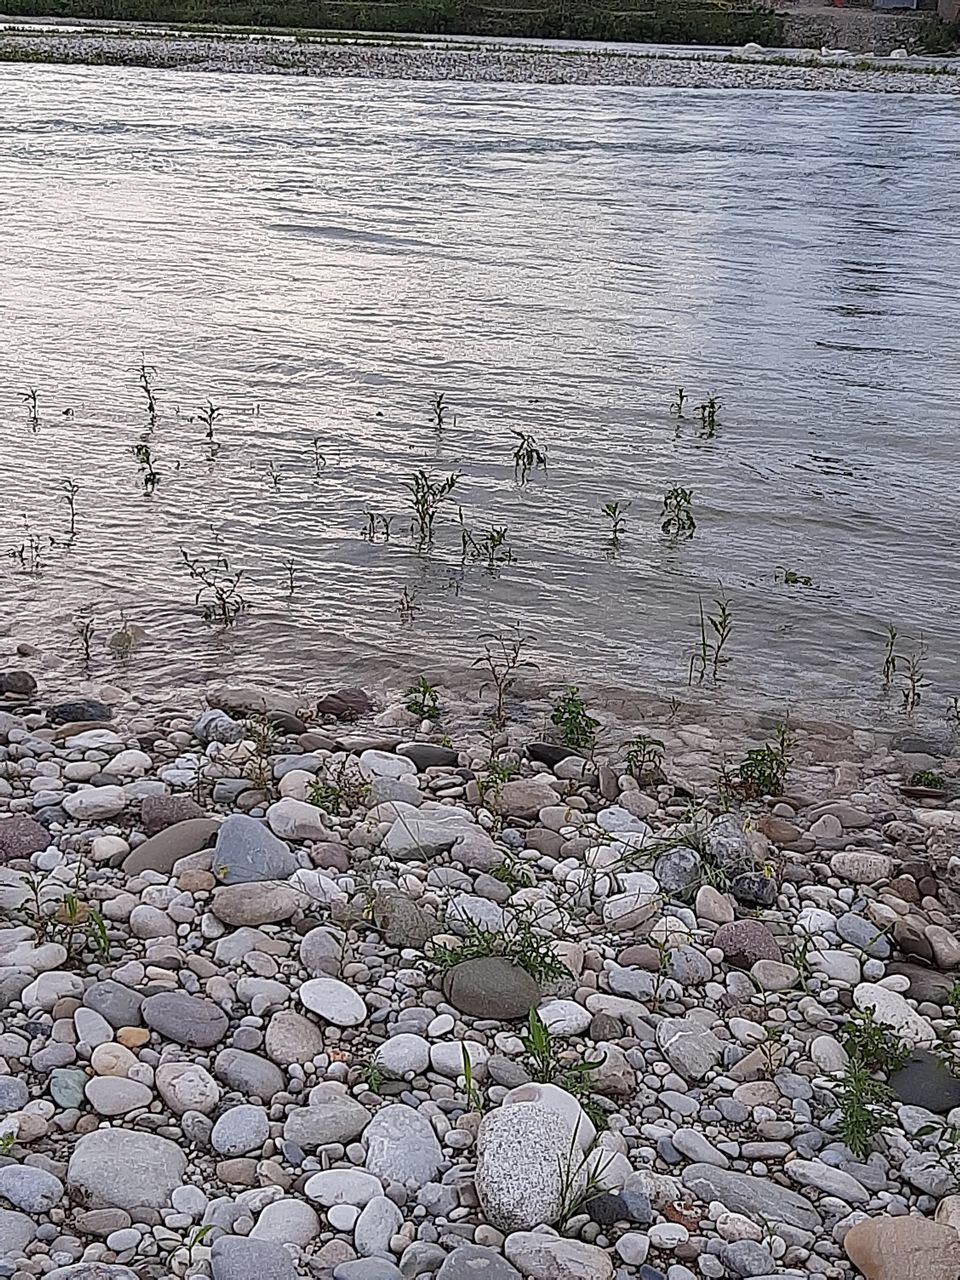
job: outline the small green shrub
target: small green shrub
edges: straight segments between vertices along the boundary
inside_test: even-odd
[[[550,721],[559,728],[562,742],[569,747],[577,749],[592,749],[596,741],[596,733],[600,723],[588,714],[585,703],[581,697],[577,686],[571,686],[556,700]]]

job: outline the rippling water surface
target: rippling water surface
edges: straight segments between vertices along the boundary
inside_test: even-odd
[[[100,647],[122,614],[148,632],[132,668],[160,690],[219,675],[268,678],[296,686],[343,677],[388,684],[408,670],[466,669],[482,631],[513,620],[534,636],[544,672],[572,672],[592,687],[680,691],[696,636],[697,595],[728,594],[734,620],[722,697],[859,713],[877,700],[885,623],[897,623],[905,652],[927,642],[928,707],[958,690],[958,459],[960,196],[951,182],[960,133],[957,105],[929,98],[274,79],[128,70],[2,66],[0,79],[0,548],[40,538],[41,575],[5,553],[0,564],[0,604],[14,630],[80,669],[68,646],[78,613],[93,610],[95,674],[121,672]],[[472,533],[506,525],[517,561],[495,573],[461,560],[456,504],[450,504],[428,556],[410,542],[404,482],[416,468],[463,473],[454,494]],[[223,637],[198,618],[178,548],[242,568],[251,610]],[[676,483],[693,489],[696,536],[673,546],[658,533],[662,494]],[[692,411],[678,422],[668,408],[680,383],[694,406],[712,393],[722,402],[715,438],[699,439]],[[549,473],[518,486],[512,461],[516,430],[531,432],[548,453]],[[158,419],[151,429],[134,372],[142,350],[156,370]],[[142,494],[132,447],[148,441],[161,479],[153,496]],[[630,503],[620,549],[611,546],[602,503]],[[59,484],[79,481],[77,538],[64,545],[67,515]],[[360,538],[368,509],[394,517],[389,543]],[[213,452],[195,415],[207,399],[222,409]],[[775,584],[777,565],[813,578],[812,589]],[[442,390],[450,406],[442,434],[432,424],[431,398]],[[38,388],[39,426],[20,396]],[[397,612],[403,591],[416,602],[412,621]]]

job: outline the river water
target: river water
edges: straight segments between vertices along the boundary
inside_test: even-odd
[[[958,106],[934,97],[342,81],[8,65],[0,69],[0,601],[12,638],[40,645],[65,678],[83,672],[75,623],[94,619],[92,674],[166,691],[218,676],[266,679],[296,688],[350,679],[384,686],[423,669],[450,681],[469,669],[482,632],[516,621],[532,638],[546,683],[571,673],[599,698],[632,689],[682,693],[697,633],[698,592],[709,612],[722,584],[734,620],[719,688],[704,684],[703,698],[831,713],[863,722],[889,713],[900,694],[880,695],[885,629],[895,623],[904,655],[926,643],[924,711],[933,716],[960,687],[957,480],[959,194],[948,182],[960,137]],[[250,610],[225,634],[199,618],[179,549],[241,569]],[[462,473],[428,550],[411,540],[405,482],[417,468]],[[504,525],[516,560],[495,570],[462,559],[457,505],[474,537]],[[662,495],[676,484],[692,489],[695,536],[672,542],[659,532]],[[516,483],[513,431],[530,432],[548,454],[548,472]],[[123,668],[103,647],[122,614],[148,636]],[[135,371],[141,352],[155,371],[157,418],[151,426]],[[147,442],[161,481],[145,496],[132,448]],[[694,407],[713,394],[720,402],[715,435],[704,438]],[[389,542],[360,537],[369,510],[393,518]],[[76,537],[70,541],[62,481],[78,482]],[[601,504],[630,504],[617,547]],[[219,409],[212,448],[195,414],[208,400]],[[778,566],[811,578],[811,587],[775,582]],[[679,384],[690,397],[682,419],[669,412]],[[438,391],[449,406],[440,432],[432,419]],[[38,423],[22,396],[38,390]]]

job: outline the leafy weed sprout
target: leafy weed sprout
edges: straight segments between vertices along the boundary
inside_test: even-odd
[[[405,486],[410,494],[410,502],[413,512],[411,523],[411,531],[421,546],[432,542],[434,526],[441,506],[450,496],[460,477],[460,472],[452,473],[441,479],[436,478],[425,470],[421,469],[414,474]]]
[[[604,1059],[568,1063],[561,1057],[550,1033],[536,1009],[530,1009],[526,1033],[520,1032],[520,1039],[523,1046],[532,1079],[538,1083],[555,1084],[580,1100],[582,1105],[590,1096],[590,1077],[603,1065]],[[599,1127],[605,1127],[604,1121]]]
[[[521,671],[527,669],[537,669],[535,663],[523,657],[524,649],[531,643],[530,638],[521,634],[517,626],[508,631],[483,633],[478,637],[485,651],[471,665],[486,672],[489,678],[480,685],[481,696],[487,687],[492,687],[496,696],[493,718],[494,727],[503,728],[506,722],[506,700],[516,682]]]
[[[446,425],[446,417],[449,407],[446,402],[445,394],[441,392],[435,394],[432,401],[432,414],[434,427],[438,432],[442,432]],[[453,415],[452,425],[456,426],[456,415]]]
[[[698,406],[701,423],[701,435],[705,438],[713,438],[715,434],[717,425],[717,413],[722,406],[715,396],[710,396],[705,402]]]
[[[201,606],[204,619],[209,623],[226,627],[233,625],[239,615],[250,608],[249,602],[240,592],[240,585],[243,574],[243,569],[232,570],[226,555],[219,553],[206,565],[198,556],[192,557],[181,546],[180,555],[192,579],[199,583],[194,596],[194,603]]]
[[[565,745],[576,749],[591,749],[595,746],[597,730],[600,726],[600,722],[590,716],[577,686],[569,686],[566,691],[556,699],[550,720],[560,731],[561,742]]]
[[[528,973],[540,984],[560,980],[569,975],[569,971],[560,959],[551,940],[533,929],[532,916],[525,911],[515,910],[513,918],[503,930],[484,929],[466,916],[461,920],[467,934],[453,945],[449,946],[434,942],[429,943],[425,953],[427,964],[443,974],[463,960],[494,956],[502,957]]]
[[[374,1053],[361,1062],[360,1067],[361,1077],[372,1092],[378,1093],[388,1077],[388,1073],[384,1067],[378,1053]]]
[[[485,771],[477,775],[475,780],[479,791],[482,805],[489,807],[491,801],[498,807],[503,784],[512,779],[518,771],[518,766],[512,762],[499,760],[493,756],[489,762]]]
[[[808,576],[800,574],[794,570],[786,568],[782,566],[777,566],[775,570],[774,581],[777,583],[789,586],[813,587],[813,580]]]
[[[512,563],[516,561],[511,545],[507,540],[508,531],[506,527],[494,527],[477,541],[463,525],[461,511],[461,555],[464,560],[482,561],[492,573],[498,564]]]
[[[764,795],[781,795],[791,760],[790,753],[792,742],[788,727],[782,724],[777,727],[777,742],[774,747],[768,744],[748,752],[738,771],[739,782],[744,794],[749,798],[758,798]]]
[[[661,528],[664,534],[675,539],[692,537],[697,527],[692,511],[692,490],[677,485],[664,493]]]
[[[889,686],[896,673],[900,657],[896,651],[896,644],[899,633],[893,624],[888,624],[886,630],[887,636],[884,655],[883,670],[883,682],[885,687]]]
[[[96,629],[93,618],[88,615],[82,614],[73,620],[74,640],[82,655],[85,667],[90,667],[92,653],[92,644]]]
[[[918,646],[904,661],[904,680],[901,692],[903,713],[912,714],[921,703],[923,691],[930,685],[925,675],[923,665],[928,651],[926,643],[921,633]]]
[[[23,881],[30,895],[19,909],[19,915],[35,932],[38,943],[58,942],[66,949],[68,965],[77,963],[86,949],[90,949],[103,961],[109,957],[110,943],[103,915],[86,900],[84,863],[78,860],[73,886],[54,905],[44,901],[43,890],[45,882],[31,873]]]
[[[531,887],[535,882],[535,874],[517,858],[509,854],[505,854],[501,861],[492,868],[491,875],[515,892],[522,888]]]
[[[426,720],[440,721],[440,705],[436,686],[429,682],[422,674],[406,692],[405,708],[420,720]]]
[[[31,427],[35,432],[39,427],[39,417],[38,392],[36,388],[29,388],[27,392],[21,394],[20,399],[26,404],[28,413],[28,420],[30,423]]]
[[[733,625],[732,609],[720,583],[720,595],[713,600],[717,610],[717,614],[705,614],[702,597],[698,595],[699,621],[699,645],[689,660],[688,683],[692,686],[696,672],[697,684],[702,684],[709,668],[715,683],[719,678],[720,669],[731,661],[725,650]]]
[[[941,790],[944,786],[944,779],[943,775],[931,770],[922,770],[914,773],[910,777],[908,785],[912,787],[925,788],[935,790]]]
[[[157,412],[157,404],[154,381],[157,371],[154,366],[145,364],[145,353],[141,352],[141,362],[136,368],[139,385],[143,393],[146,404],[146,410],[151,427],[156,426]]]
[[[462,1076],[464,1083],[464,1092],[468,1105],[472,1111],[483,1114],[485,1107],[485,1099],[474,1081],[473,1067],[466,1044],[461,1041]]]
[[[855,1155],[862,1159],[869,1154],[873,1138],[893,1117],[892,1107],[893,1095],[887,1083],[879,1076],[902,1068],[909,1056],[909,1051],[884,1027],[876,1022],[871,1009],[854,1011],[844,1029],[842,1043],[849,1059],[839,1086],[840,1120],[839,1129],[842,1140]]]
[[[215,443],[215,428],[224,411],[222,406],[215,406],[209,398],[198,411],[199,420],[205,427],[206,439],[211,443]]]
[[[664,743],[660,740],[640,733],[626,744],[625,758],[629,773],[639,782],[645,773],[656,773],[661,769],[664,753]]]
[[[346,758],[339,762],[325,765],[323,774],[307,788],[307,798],[310,803],[333,815],[348,816],[362,806],[370,792],[370,786],[351,766],[350,760]]]
[[[521,431],[512,430],[511,434],[517,438],[518,442],[513,454],[514,471],[521,485],[525,483],[531,472],[540,467],[546,474],[547,468],[547,456],[545,450],[541,448],[532,435]]]
[[[683,406],[688,397],[683,386],[677,387],[676,398],[670,405],[670,412],[679,418],[683,416]]]

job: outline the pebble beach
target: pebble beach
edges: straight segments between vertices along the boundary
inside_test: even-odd
[[[60,1280],[298,1280],[735,1280],[742,1277],[953,1280],[960,1268],[960,1169],[953,1132],[960,1121],[960,939],[960,743],[955,727],[826,736],[792,725],[776,790],[746,789],[722,733],[676,715],[645,726],[640,757],[601,733],[595,752],[565,746],[538,707],[511,698],[499,727],[486,701],[468,725],[436,703],[342,689],[305,700],[267,688],[208,687],[197,704],[148,708],[126,689],[91,685],[48,693],[28,664],[0,672],[0,1276]]]
[[[531,83],[693,89],[845,91],[944,95],[960,93],[960,75],[949,69],[936,73],[878,64],[868,70],[810,56],[802,65],[785,65],[748,57],[727,61],[711,56],[697,57],[506,47],[493,44],[456,47],[433,44],[354,43],[312,39],[282,40],[266,37],[127,33],[91,30],[58,33],[8,29],[0,32],[0,61],[140,66],[172,70],[408,80]]]

